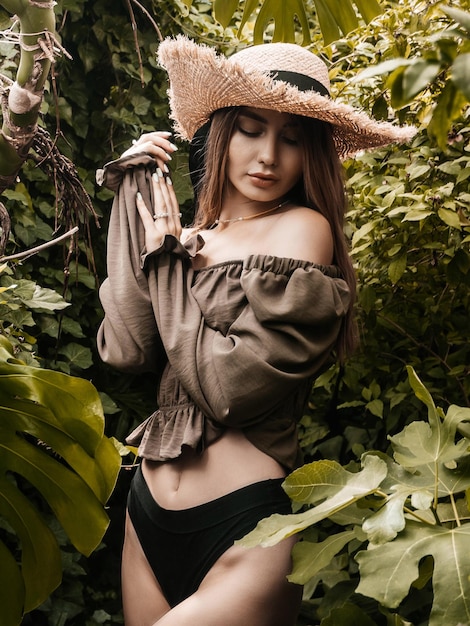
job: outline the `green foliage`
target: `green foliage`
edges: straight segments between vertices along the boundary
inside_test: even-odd
[[[390,73],[386,84],[391,94],[391,106],[395,109],[407,107],[421,92],[428,101],[432,99],[432,114],[426,111],[425,115],[429,119],[427,133],[436,140],[441,149],[446,150],[448,134],[453,124],[470,98],[470,13],[457,8],[431,5],[423,13],[418,30],[414,32],[403,48],[401,56],[385,60],[366,69],[357,76],[356,80],[360,81]],[[433,21],[433,31],[430,35],[425,32]]]
[[[108,525],[108,519],[103,507],[113,489],[120,465],[120,456],[111,441],[103,435],[104,421],[98,394],[92,385],[83,379],[73,378],[60,373],[27,366],[13,356],[13,348],[6,338],[0,337],[0,425],[2,453],[0,459],[0,510],[8,543],[16,536],[21,542],[21,570],[16,563],[16,549],[10,551],[4,542],[0,542],[2,557],[0,575],[2,594],[2,616],[5,620],[5,626],[19,624],[23,611],[28,612],[40,604],[60,582],[62,569],[59,548],[49,528],[34,505],[28,492],[31,486],[45,499],[77,550],[88,555],[97,547]]]
[[[387,453],[391,437],[419,417],[419,403],[408,380],[403,380],[407,363],[414,367],[433,396],[442,404],[470,406],[469,352],[470,348],[469,312],[470,250],[468,119],[468,104],[457,98],[450,103],[457,107],[452,123],[435,107],[443,91],[455,90],[447,69],[397,113],[401,123],[415,123],[421,130],[411,146],[392,147],[364,154],[345,164],[350,196],[348,230],[359,281],[358,306],[361,346],[343,368],[332,368],[317,380],[312,391],[309,408],[300,425],[306,460],[333,459],[346,466],[373,448]],[[433,41],[449,36],[450,60],[457,58],[457,45],[464,44],[451,36],[455,23],[441,10],[422,2],[411,2],[397,12],[393,6],[358,35],[353,34],[326,50],[330,60],[330,75],[336,97],[374,113],[378,118],[389,119],[392,111],[389,83],[378,75],[359,81],[355,77],[386,60],[392,66],[398,58],[419,58],[423,44],[431,50]],[[436,555],[421,555],[419,583],[414,582],[398,611],[387,607],[378,594],[367,600],[355,591],[359,575],[356,561],[347,555],[355,545],[354,540],[306,583],[303,613],[312,616],[305,624],[339,622],[352,606],[365,611],[378,624],[427,624],[437,583],[428,581]],[[340,528],[337,538],[336,516],[318,522],[303,533],[313,542],[311,559],[304,555],[305,564],[327,559],[349,529]],[[403,521],[402,491],[387,506],[390,523],[382,532],[391,534]],[[452,559],[451,570],[468,550],[468,535],[459,531],[459,546]],[[452,623],[452,618],[438,612],[445,606],[440,598],[432,611],[437,611],[436,623]],[[443,124],[434,134],[428,132],[427,123],[432,117],[434,126]],[[424,427],[414,428],[422,448]],[[445,138],[445,146],[435,140],[436,132]],[[440,496],[442,502],[451,497],[450,493]],[[358,509],[358,526],[361,522],[362,509]],[[395,541],[407,536],[406,528]],[[441,568],[441,581],[448,576]],[[446,540],[454,535],[442,533]],[[358,623],[368,623],[358,616]],[[460,618],[466,623],[465,611]]]
[[[445,151],[431,140],[423,128],[411,146],[393,147],[363,154],[345,164],[350,196],[348,227],[359,282],[358,305],[361,347],[341,371],[335,367],[318,378],[312,393],[310,410],[301,424],[307,458],[325,457],[344,461],[356,458],[369,448],[387,449],[387,434],[392,434],[417,416],[417,404],[409,385],[403,381],[405,365],[410,364],[419,372],[428,388],[439,401],[468,406],[470,393],[468,371],[470,340],[468,323],[470,267],[468,193],[468,111],[464,108],[448,136]],[[379,59],[399,51],[403,45],[417,45],[413,37],[426,26],[426,36],[431,38],[435,28],[440,32],[442,22],[422,21],[420,2],[415,2],[400,14],[390,11],[368,28],[358,42],[356,36],[338,42],[331,54],[333,88],[340,98],[370,110],[390,112],[390,105],[383,83],[374,80],[358,83],[353,79],[363,67],[376,65]],[[418,125],[430,110],[428,96],[422,96],[401,111],[402,121]]]
[[[469,405],[469,273],[468,154],[469,127],[466,106],[468,23],[458,10],[468,11],[464,2],[453,2],[450,12],[439,3],[410,0],[406,3],[380,2],[386,12],[375,18],[376,2],[265,2],[263,13],[257,13],[258,3],[217,2],[219,22],[214,22],[210,0],[149,0],[143,4],[154,17],[163,37],[182,32],[228,53],[250,42],[256,23],[258,37],[297,38],[307,37],[304,20],[294,23],[293,8],[303,5],[314,50],[328,62],[334,96],[386,120],[395,116],[391,105],[399,103],[398,121],[422,127],[413,146],[380,150],[345,163],[351,198],[348,229],[359,279],[358,309],[362,348],[343,367],[330,369],[316,381],[300,431],[307,461],[329,460],[322,470],[342,493],[337,502],[342,506],[349,480],[357,480],[358,495],[373,483],[364,453],[369,450],[391,472],[390,460],[383,456],[396,435],[419,417],[419,402],[404,374],[406,364],[412,364],[433,396],[443,405]],[[60,58],[56,64],[57,101],[48,82],[41,122],[54,134],[58,113],[57,143],[74,162],[101,218],[101,227],[81,223],[80,242],[68,274],[64,270],[69,252],[68,245],[52,247],[22,261],[4,266],[0,275],[2,332],[14,345],[15,356],[34,366],[40,365],[92,379],[100,394],[107,417],[106,431],[122,441],[134,425],[153,410],[154,380],[120,375],[99,363],[94,340],[102,314],[96,289],[105,275],[106,227],[113,195],[94,184],[94,170],[121,153],[142,132],[169,128],[165,74],[156,66],[155,53],[160,37],[136,2],[135,7],[136,32],[132,28],[127,3],[111,3],[106,0],[61,0],[56,7],[61,40],[74,59]],[[354,591],[359,573],[354,556],[365,538],[362,522],[364,501],[371,516],[384,501],[383,496],[360,496],[347,507],[348,521],[344,521],[342,509],[303,531],[305,547],[295,557],[306,581],[303,615],[304,623],[401,625],[426,622],[432,602],[429,578],[432,573],[432,553],[419,566],[419,578],[398,611]],[[125,499],[121,475],[116,496],[121,508],[96,557],[80,558],[64,536],[59,541],[65,568],[64,583],[31,618],[30,625],[119,623],[117,561],[108,567],[111,552],[117,559]],[[48,241],[61,223],[54,185],[31,159],[3,198],[14,223],[7,254]],[[384,536],[399,533],[385,547],[407,537],[412,525],[402,530],[404,493],[386,493]],[[188,224],[191,219],[191,193],[186,166],[186,147],[181,144],[172,173]],[[2,71],[12,77],[17,59],[13,46],[1,43]],[[350,29],[350,5],[367,23],[330,46],[324,44]],[[355,80],[359,72],[376,66],[388,61],[387,74],[371,72]],[[7,594],[22,582],[12,576]],[[336,23],[344,6],[344,29]],[[37,294],[45,306],[30,306]],[[355,460],[363,455],[364,468],[360,472]],[[448,502],[439,494],[439,513]],[[321,18],[323,37],[316,27]],[[414,434],[425,435],[422,426]]]
[[[314,542],[307,539],[296,544],[293,554],[294,563],[290,581],[305,585],[315,576],[322,577],[322,572],[347,544],[359,566],[360,582],[355,592],[377,599],[386,608],[397,609],[420,576],[420,563],[429,557],[433,559],[432,577],[434,596],[429,622],[430,626],[461,623],[470,620],[470,571],[467,556],[470,531],[470,491],[470,409],[451,405],[446,415],[436,406],[429,392],[410,366],[409,380],[417,398],[427,406],[428,421],[415,421],[390,439],[392,456],[370,451],[363,455],[360,468],[355,465],[347,469],[333,461],[324,460],[311,463],[293,472],[285,481],[285,490],[294,502],[307,508],[300,512],[285,516],[277,514],[264,520],[239,543],[246,546],[270,546],[327,518],[343,529],[321,541]]]
[[[102,315],[97,288],[105,273],[106,224],[111,206],[112,193],[95,187],[95,169],[121,153],[139,133],[168,126],[165,76],[156,66],[157,33],[143,14],[136,14],[140,51],[136,46],[127,6],[98,2],[64,0],[55,8],[62,42],[74,59],[60,58],[55,65],[56,100],[50,81],[46,83],[46,93],[42,108],[42,122],[55,137],[61,150],[72,159],[103,223],[100,228],[81,219],[78,248],[61,243],[18,261],[3,264],[0,276],[0,307],[1,333],[12,342],[15,356],[42,373],[43,366],[63,373],[46,371],[64,381],[73,380],[64,373],[89,378],[102,391],[99,398],[84,378],[75,398],[57,392],[65,427],[84,407],[74,407],[75,400],[93,398],[96,424],[103,440],[103,410],[117,417],[106,425],[107,434],[123,439],[135,422],[147,415],[153,401],[153,388],[144,377],[121,376],[100,365],[96,353],[95,336]],[[106,532],[99,556],[80,557],[78,549],[88,554],[98,545],[108,522],[102,506],[113,485],[104,482],[98,495],[93,494],[105,477],[94,476],[100,467],[108,481],[115,481],[120,456],[104,442],[96,459],[91,456],[87,467],[73,468],[70,453],[82,463],[92,451],[80,450],[94,430],[76,434],[77,443],[69,433],[47,425],[43,419],[35,425],[35,434],[18,437],[26,452],[36,457],[28,466],[44,471],[44,482],[50,473],[57,474],[58,497],[52,487],[45,498],[30,476],[23,477],[20,471],[8,475],[8,486],[28,514],[27,527],[34,535],[21,537],[29,548],[21,554],[16,534],[17,524],[7,523],[2,508],[0,543],[2,624],[19,624],[27,577],[26,611],[48,600],[25,617],[25,624],[56,626],[72,619],[81,619],[83,624],[122,623],[119,588],[119,555],[122,538],[121,529],[126,493],[119,487],[120,502],[110,507],[114,526]],[[38,166],[34,153],[23,167],[13,188],[7,190],[2,198],[13,221],[7,255],[45,243],[63,230],[55,185]],[[182,203],[191,196],[184,155],[172,162],[174,183]],[[172,2],[158,2],[157,13],[162,33],[169,34],[178,27]],[[13,79],[19,56],[13,45],[2,42],[2,72]],[[69,536],[59,530],[49,507],[61,502],[60,518]],[[35,437],[47,443],[48,448],[35,446]],[[11,432],[13,455],[18,442]],[[143,83],[139,66],[139,52],[143,62]],[[90,487],[78,472],[95,482]],[[22,573],[15,563],[22,557]],[[13,616],[7,613],[14,599]],[[63,577],[61,586],[48,597]],[[185,213],[190,221],[189,202]],[[47,386],[41,379],[39,389]]]
[[[345,35],[359,27],[358,14],[367,23],[382,12],[380,5],[374,0],[340,0],[313,0],[313,8],[308,0],[246,0],[243,6],[243,13],[240,19],[236,19],[239,35],[254,13],[256,13],[253,26],[252,39],[255,44],[263,43],[266,34],[274,41],[283,41],[292,42],[296,41],[296,30],[300,30],[302,37],[302,46],[311,43],[311,26],[309,22],[309,13],[315,11],[324,41],[328,44],[339,39],[341,33]],[[214,15],[224,28],[230,24],[239,4],[236,0],[213,0]]]
[[[12,277],[13,272],[5,262],[0,268],[0,291],[1,297],[0,306],[1,334],[8,338],[14,347],[15,356],[31,365],[40,365],[34,352],[36,345],[36,338],[26,332],[26,328],[34,327],[37,321],[41,320],[48,326],[51,322],[51,315],[70,306],[55,290],[41,287],[32,281],[20,277],[16,283]]]

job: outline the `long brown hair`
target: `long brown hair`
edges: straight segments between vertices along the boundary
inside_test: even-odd
[[[356,290],[356,278],[343,228],[347,203],[342,165],[335,147],[331,128],[329,124],[313,118],[296,117],[300,124],[303,152],[303,176],[290,195],[291,199],[320,213],[328,220],[332,233],[334,245],[334,263],[339,269],[351,292],[351,302],[338,339],[336,348],[340,361],[352,352],[357,342],[357,332],[353,312]],[[194,225],[199,229],[209,228],[220,215],[227,182],[226,176],[229,144],[240,112],[239,106],[216,111],[213,115],[204,150],[204,169],[196,190],[197,198],[197,208]]]

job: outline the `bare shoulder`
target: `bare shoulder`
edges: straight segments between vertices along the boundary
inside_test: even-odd
[[[325,217],[318,212],[306,207],[298,206],[290,209],[281,214],[272,233],[274,239],[273,243],[277,249],[276,256],[298,259],[320,264],[327,265],[332,263],[334,252],[333,238],[330,225]]]

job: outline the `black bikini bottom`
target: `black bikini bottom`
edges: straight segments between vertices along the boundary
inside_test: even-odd
[[[290,499],[281,487],[282,479],[268,480],[252,484],[204,504],[184,510],[166,510],[157,504],[151,494],[139,466],[131,485],[128,500],[128,511],[143,550],[170,606],[174,606],[195,592],[205,576],[220,556],[239,539],[253,529],[261,519],[275,513],[287,514],[292,512]]]

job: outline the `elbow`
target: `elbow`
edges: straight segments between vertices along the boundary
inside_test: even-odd
[[[153,370],[142,356],[137,354],[125,354],[119,350],[111,350],[105,345],[98,348],[98,350],[101,360],[112,368],[124,373],[129,373],[136,374],[149,372]]]
[[[140,349],[136,344],[123,343],[119,342],[115,337],[113,341],[106,341],[102,328],[101,327],[97,337],[97,347],[99,355],[102,361],[111,367],[121,372],[134,374],[152,372],[157,371],[157,362],[154,354]]]

